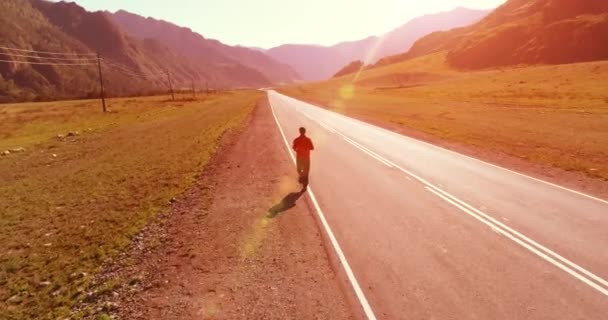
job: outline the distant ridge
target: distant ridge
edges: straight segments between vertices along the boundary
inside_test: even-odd
[[[267,54],[279,61],[290,65],[301,75],[304,80],[310,81],[321,80],[329,78],[346,65],[353,61],[360,60],[368,63],[372,63],[386,56],[406,52],[417,39],[432,32],[440,30],[447,30],[472,24],[478,21],[490,12],[486,10],[474,10],[460,7],[447,12],[426,15],[413,19],[396,29],[381,36],[372,36],[356,41],[341,42],[330,47],[315,45],[287,44],[267,50]]]
[[[267,86],[276,83],[287,83],[299,78],[291,68],[275,61],[262,52],[240,47],[231,47],[214,40],[208,40],[186,28],[182,28],[166,23],[156,22],[169,30],[182,30],[185,35],[199,39],[207,46],[209,50],[197,51],[180,50],[166,37],[138,37],[127,31],[107,12],[89,12],[72,2],[53,2],[42,0],[1,0],[0,5],[0,47],[47,52],[101,54],[107,94],[113,96],[141,94],[168,90],[168,73],[175,87],[190,87],[193,82],[201,88],[207,85],[212,88],[234,88]],[[99,83],[96,65],[61,65],[47,55],[32,54],[28,57],[17,55],[19,51],[0,49],[0,102],[43,100],[95,97],[99,96]],[[197,48],[197,41],[186,45]],[[141,18],[147,22],[157,20]]]
[[[177,53],[197,61],[219,64],[239,64],[264,74],[273,83],[289,83],[298,79],[297,73],[289,66],[278,62],[261,51],[239,46],[228,46],[216,40],[206,38],[188,28],[178,26],[169,22],[152,18],[146,18],[120,9],[115,13],[108,13],[115,23],[130,35],[140,39],[154,39],[166,45]]]
[[[448,51],[447,60],[452,66],[468,69],[474,69],[521,64],[558,64],[608,59],[608,1],[598,0],[509,0],[485,18],[471,26],[443,32],[436,32],[418,40],[406,54],[386,58],[379,64],[389,64],[439,51]]]

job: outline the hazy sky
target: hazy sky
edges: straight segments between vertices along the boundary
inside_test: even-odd
[[[89,10],[107,10],[114,11],[122,9],[145,16],[166,20],[182,26],[188,27],[208,38],[214,38],[231,45],[237,44],[267,48],[286,43],[298,43],[330,45],[347,40],[354,40],[386,32],[403,24],[412,18],[423,14],[447,11],[459,6],[480,9],[494,8],[506,0],[305,0],[301,1],[289,0],[74,0],[79,4]]]

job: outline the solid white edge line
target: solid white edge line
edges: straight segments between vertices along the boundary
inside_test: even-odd
[[[516,236],[530,245],[537,248],[532,253],[536,253],[538,249],[553,257],[549,260],[543,258],[544,254],[539,256],[549,262],[557,266],[561,269],[568,268],[559,263],[559,265],[552,262],[556,259],[560,261],[583,274],[584,275],[577,274],[576,278],[580,280],[580,277],[586,276],[597,282],[603,286],[608,287],[608,281],[605,280],[573,262],[546,247],[515,230],[476,208],[452,195],[422,178],[396,164],[380,155],[376,154],[371,151],[367,152],[366,148],[335,129],[334,131],[356,147],[382,162],[395,167],[406,174],[414,178],[423,184],[427,189],[431,188],[439,192],[451,200],[456,202],[483,217],[491,221],[512,233],[511,237]],[[606,290],[601,287],[599,291],[605,294]],[[590,286],[597,289],[597,283]],[[585,278],[585,283],[587,284],[591,281]],[[309,117],[313,121],[320,123],[320,122]],[[523,247],[528,249],[528,245]],[[573,271],[567,273],[571,274],[575,271]]]
[[[532,252],[546,261],[561,269],[577,279],[595,289],[608,297],[608,290],[592,281],[556,260],[533,247],[527,243],[514,236],[510,233],[504,230],[498,226],[484,219],[470,210],[442,194],[432,188],[425,186],[426,189],[447,202],[458,208],[489,227],[494,231],[501,234],[506,237]]]
[[[357,298],[368,320],[375,320],[377,319],[354,274],[346,258],[323,213],[310,186],[308,192],[321,222],[339,259],[354,290]],[[289,153],[292,160],[295,164],[295,158],[292,152],[291,152],[289,143],[275,114],[274,109],[269,98],[269,103],[274,119],[286,145],[288,153]]]
[[[454,151],[440,146],[396,132],[376,126],[354,118],[317,106],[274,91],[276,93],[283,96],[320,109],[358,122],[365,125],[370,126],[377,129],[381,129],[390,133],[403,137],[414,140],[423,144],[463,157],[480,162],[487,165],[524,177],[573,193],[585,197],[608,204],[608,200],[599,198],[579,191],[575,190],[550,182],[521,173],[501,166]]]

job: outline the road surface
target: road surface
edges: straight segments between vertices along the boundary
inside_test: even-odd
[[[317,209],[324,231],[328,233],[330,246],[336,253],[363,316],[373,319],[608,319],[608,202],[474,159],[308,104],[269,90],[269,100],[278,126],[289,144],[296,137],[300,126],[305,126],[317,149],[313,152],[309,194]]]

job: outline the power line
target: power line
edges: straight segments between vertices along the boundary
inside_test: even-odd
[[[61,52],[49,52],[33,50],[22,49],[6,47],[0,46],[0,49],[16,51],[22,52],[39,53],[53,55],[75,55],[92,56],[96,56],[96,54],[94,53],[81,53]]]
[[[159,83],[168,87],[171,87],[171,85],[165,81],[166,80],[162,77],[159,76],[165,74],[153,74],[151,73],[147,75],[121,65],[109,62],[110,61],[103,61],[107,66],[125,75],[152,82],[157,84]]]
[[[97,54],[93,53],[50,52],[15,48],[0,46],[0,50],[4,50],[7,52],[0,52],[0,57],[14,57],[30,59],[36,59],[41,61],[25,61],[0,59],[0,62],[35,65],[60,66],[85,66],[98,65],[102,95],[101,99],[104,105],[104,113],[105,111],[105,103],[103,93],[103,83],[101,71],[101,64],[102,62],[116,71],[128,76],[138,78],[158,84],[163,84],[169,87],[173,95],[173,90],[171,80],[169,75],[168,83],[165,82],[164,73],[153,73],[143,74],[139,71],[134,70],[124,66],[106,61]],[[59,57],[48,57],[40,56],[40,54],[47,55],[56,55]],[[22,52],[20,53],[14,53],[9,51]],[[52,61],[42,61],[46,59]]]
[[[0,62],[10,62],[22,64],[47,65],[72,66],[93,65],[97,64],[93,62],[88,62],[86,63],[82,62],[66,63],[44,62],[14,61],[16,60],[1,60],[0,58]],[[112,63],[106,62],[101,60],[110,67],[127,75],[144,79],[149,81],[153,81],[156,79],[151,79],[134,71],[122,66],[117,65]],[[93,61],[97,61],[97,58],[90,58],[82,59],[72,58],[68,59],[56,58],[48,58],[51,59],[57,59],[71,61],[76,60]],[[17,56],[35,58],[42,58],[38,57],[19,55],[10,55],[13,56]],[[0,53],[0,55],[5,55],[4,53]]]
[[[106,65],[124,70],[132,73],[139,74],[139,71],[132,69],[129,68],[125,66],[114,63],[107,61],[103,61]],[[142,73],[142,76],[145,77],[158,77],[166,75],[163,73],[155,73],[157,74],[151,73],[147,73],[149,74]]]
[[[142,80],[151,82],[157,85],[162,85],[168,87],[166,88],[171,88],[171,85],[164,80],[166,79],[160,78],[150,78],[146,76],[133,71],[128,71],[126,70],[131,70],[126,68],[112,63],[108,63],[107,61],[104,61],[107,67],[109,67],[122,74],[128,76]]]
[[[115,69],[114,70],[119,72],[125,75],[138,78],[149,81],[153,81],[153,80],[148,78],[143,75],[138,74],[130,72],[115,67],[109,66]]]
[[[106,62],[105,63],[108,67],[112,68],[117,71],[129,76],[136,77],[146,80],[151,81],[153,81],[153,79],[148,78],[146,75],[140,74],[137,72],[128,68],[113,64]]]
[[[14,48],[0,46],[0,49],[7,52],[0,52],[0,57],[17,58],[25,58],[26,61],[20,60],[12,60],[0,59],[0,62],[20,64],[56,66],[91,66],[96,65],[98,69],[100,85],[100,96],[102,103],[102,109],[105,114],[106,110],[105,91],[102,70],[102,62],[117,71],[129,76],[139,78],[153,83],[162,85],[164,81],[160,77],[161,73],[155,74],[149,73],[152,78],[137,71],[133,70],[129,68],[103,60],[98,53],[82,53],[60,52],[51,52]],[[168,85],[171,91],[172,99],[174,99],[173,87],[169,73],[167,72],[169,82]],[[40,54],[45,55],[55,55],[58,57],[50,57],[40,56]],[[28,61],[28,59],[35,59],[40,61]],[[43,60],[51,60],[51,62]],[[13,51],[20,53],[10,52]]]
[[[50,59],[54,60],[71,61],[75,60],[86,61],[95,61],[98,59],[94,58],[70,58],[50,57],[45,57],[26,55],[7,53],[0,53],[0,55],[2,55],[14,57],[33,58],[34,59]]]
[[[106,61],[103,59],[95,57],[88,58],[80,57],[67,58],[63,57],[43,57],[24,54],[18,54],[7,52],[9,53],[0,53],[0,56],[3,55],[11,57],[17,57],[38,59],[40,60],[45,59],[66,61],[70,61],[69,63],[49,62],[36,62],[12,60],[6,60],[0,59],[0,62],[10,62],[24,64],[47,65],[90,65],[97,64],[93,62],[101,61],[109,66],[119,70],[126,74],[150,80],[144,75],[138,74],[138,72],[123,66]],[[94,54],[62,53],[54,52],[47,52],[23,49],[11,48],[0,46],[0,49],[7,50],[11,50],[23,52],[29,52],[47,54],[78,55],[96,55]]]
[[[97,63],[60,63],[40,62],[19,61],[9,60],[1,60],[0,58],[0,62],[15,63],[22,64],[43,65],[47,65],[68,66],[77,66],[90,65],[94,65]]]
[[[139,71],[132,69],[128,68],[128,67],[113,63],[112,63],[108,61],[103,61],[103,63],[110,67],[112,67],[116,69],[120,69],[120,70],[135,74],[139,74]],[[143,74],[142,76],[144,76]]]

